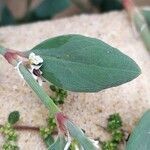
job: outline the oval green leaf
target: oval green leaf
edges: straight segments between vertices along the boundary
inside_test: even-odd
[[[43,73],[43,77],[55,85],[66,90],[78,92],[96,92],[108,88],[120,85],[126,82],[130,81],[135,78],[140,74],[140,69],[136,63],[132,59],[125,55],[115,48],[112,47],[100,40],[93,38],[83,36],[79,35],[63,35],[65,36],[54,37],[56,38],[49,39],[36,46],[30,51],[25,54],[29,55],[32,52],[42,57],[44,61],[41,69]]]
[[[142,117],[137,125],[131,134],[131,135],[128,142],[127,143],[126,150],[150,150],[150,110],[148,110]]]
[[[14,111],[10,113],[8,117],[8,122],[13,125],[14,124],[18,122],[20,118],[20,113],[18,111]]]

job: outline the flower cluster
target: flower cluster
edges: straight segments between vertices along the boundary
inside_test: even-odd
[[[10,113],[8,117],[8,122],[4,125],[0,127],[0,131],[3,135],[5,138],[5,140],[3,141],[5,141],[2,148],[4,150],[17,150],[20,148],[18,147],[16,141],[17,143],[18,136],[15,129],[14,129],[13,125],[19,121],[20,115],[18,111],[14,111]]]
[[[3,127],[0,128],[0,132],[4,135],[5,139],[5,141],[2,148],[4,150],[18,150],[19,148],[16,143],[18,136],[15,130],[16,129],[13,129],[12,125],[10,123],[6,123]]]
[[[28,68],[32,75],[34,79],[38,82],[40,86],[42,86],[42,82],[43,82],[41,78],[42,72],[40,69],[42,65],[43,61],[43,59],[38,55],[34,55],[36,54],[32,52],[31,54],[30,52],[29,59],[29,68]]]

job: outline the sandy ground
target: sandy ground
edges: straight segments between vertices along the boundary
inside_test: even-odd
[[[137,3],[136,4],[144,6],[150,6],[150,1],[148,0],[133,0]]]
[[[21,50],[28,50],[40,42],[48,38],[64,34],[74,33],[75,34],[80,34],[97,38],[102,40],[119,49],[132,58],[138,63],[142,70],[142,74],[136,79],[126,84],[113,88],[101,91],[102,92],[89,94],[81,93],[70,93],[62,108],[63,111],[68,114],[68,116],[82,128],[83,128],[90,137],[97,138],[106,139],[107,135],[100,127],[99,125],[106,126],[106,120],[109,115],[115,112],[119,112],[123,119],[123,126],[125,130],[130,131],[144,111],[150,107],[150,75],[150,57],[139,37],[133,31],[126,15],[124,12],[114,12],[109,14],[99,15],[82,15],[58,20],[34,23],[25,25],[0,28],[0,42],[6,47]],[[44,106],[28,85],[23,85],[24,81],[19,76],[16,70],[1,57],[0,58],[0,111],[1,109],[0,118],[0,124],[4,124],[10,111],[19,110],[21,114],[21,120],[18,124],[34,126],[41,126],[45,125],[48,112]],[[19,145],[21,150],[44,150],[45,147],[37,132],[27,132],[23,131],[20,132]],[[0,136],[0,147],[2,144],[3,138]]]

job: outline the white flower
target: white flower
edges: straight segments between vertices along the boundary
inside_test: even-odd
[[[41,65],[42,67],[43,59],[38,55],[34,55],[36,54],[32,52],[31,54],[30,52],[29,59],[29,63],[30,67],[28,69],[31,73],[34,79],[38,82],[41,87],[43,82],[41,78],[42,72],[40,69]]]
[[[34,55],[36,54],[32,52],[31,54],[30,52],[29,59],[30,63],[33,64],[37,65],[43,63],[43,59],[38,55]]]
[[[30,65],[31,70],[37,69],[35,70],[37,70],[41,68],[42,64],[38,65]]]

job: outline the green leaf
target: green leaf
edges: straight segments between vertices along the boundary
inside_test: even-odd
[[[43,0],[39,6],[34,10],[34,14],[38,17],[42,19],[45,18],[51,17],[60,12],[64,10],[70,6],[70,1],[68,0]]]
[[[150,7],[146,9],[144,8],[142,9],[142,13],[144,16],[150,28]]]
[[[49,146],[52,145],[54,142],[54,140],[52,136],[51,135],[47,135],[49,136],[44,139],[44,143],[45,143],[47,147],[51,147]]]
[[[55,144],[53,144],[47,149],[50,150],[64,150],[65,144],[66,146],[66,141],[63,135],[59,135],[57,139],[54,143]]]
[[[18,111],[14,111],[10,113],[8,118],[8,122],[13,125],[14,124],[18,121],[19,121],[20,115]]]
[[[66,90],[80,92],[96,92],[108,88],[120,85],[126,82],[130,81],[135,78],[140,74],[140,69],[136,63],[132,59],[120,52],[120,51],[97,39],[83,36],[79,35],[65,35],[46,40],[35,47],[30,51],[28,51],[26,55],[28,55],[32,52],[42,57],[44,61],[41,70],[43,73],[43,77],[55,85]]]
[[[148,110],[142,117],[135,128],[131,134],[131,135],[128,142],[127,143],[126,150],[150,150],[150,110]]]
[[[85,135],[81,129],[79,128],[69,120],[67,120],[66,125],[68,129],[71,136],[82,146],[84,150],[97,150],[97,149],[93,144]]]

